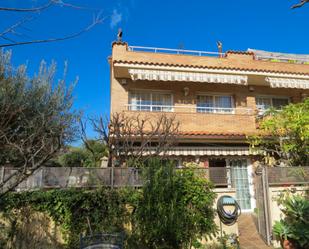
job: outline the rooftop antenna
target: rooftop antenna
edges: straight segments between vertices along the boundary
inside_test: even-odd
[[[220,41],[215,42],[217,43],[217,45],[220,59],[222,56],[223,51],[222,53],[223,50],[222,47],[222,42]]]
[[[122,39],[123,33],[121,28],[118,29],[117,40],[118,42],[122,42]]]

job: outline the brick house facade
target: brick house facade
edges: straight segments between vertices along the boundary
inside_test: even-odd
[[[160,114],[175,115],[180,124],[179,144],[172,148],[169,154],[180,165],[186,162],[192,161],[203,167],[225,169],[223,175],[228,178],[226,189],[232,185],[236,190],[236,197],[243,210],[252,211],[255,205],[252,177],[254,170],[255,155],[250,152],[247,141],[247,136],[258,133],[257,116],[271,106],[278,108],[289,103],[297,103],[309,95],[309,63],[303,63],[265,59],[258,59],[253,52],[244,52],[230,51],[224,54],[208,54],[197,51],[184,51],[164,50],[160,53],[155,49],[143,49],[131,47],[125,42],[114,42],[112,46],[112,55],[109,59],[110,65],[111,112],[123,112],[129,115],[139,114],[154,118]]]

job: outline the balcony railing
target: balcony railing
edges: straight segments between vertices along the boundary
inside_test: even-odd
[[[258,60],[274,62],[282,62],[300,64],[309,64],[309,55],[288,54],[284,53],[277,53],[252,49],[247,50],[254,53],[255,55],[255,59]],[[225,56],[225,53],[214,52],[204,51],[193,50],[177,49],[162,48],[154,47],[134,46],[130,46],[128,47],[129,51],[144,52],[160,53],[175,54],[180,54],[198,56],[208,56],[217,57],[221,58]]]
[[[161,53],[176,54],[180,54],[198,56],[208,56],[223,57],[224,55],[224,53],[214,52],[205,51],[191,50],[177,49],[161,48],[153,47],[135,46],[130,46],[128,47],[129,51],[134,51],[139,52],[137,51],[144,52]]]
[[[253,115],[254,113],[253,109],[249,108],[232,108],[212,107],[208,107],[190,106],[186,106],[164,105],[155,105],[133,104],[126,104],[126,109],[130,111],[154,112],[181,112],[198,113],[202,113],[229,114],[236,114],[249,115]]]

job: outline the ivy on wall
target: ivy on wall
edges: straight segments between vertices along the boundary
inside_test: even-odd
[[[13,210],[19,210],[25,207],[29,207],[35,211],[42,212],[48,214],[56,224],[60,226],[65,243],[65,247],[71,249],[78,248],[80,234],[93,234],[104,231],[107,232],[116,232],[123,231],[124,227],[128,220],[128,213],[126,207],[125,195],[121,191],[113,190],[106,188],[102,188],[94,191],[83,191],[75,189],[65,190],[37,191],[32,192],[14,193],[9,194],[0,204],[0,210],[4,213],[9,213]]]

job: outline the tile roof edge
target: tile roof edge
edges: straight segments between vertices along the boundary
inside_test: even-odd
[[[118,60],[114,60],[113,63],[132,63],[142,65],[149,65],[166,66],[179,67],[196,68],[215,69],[227,70],[244,71],[260,72],[271,73],[291,74],[300,75],[309,75],[309,71],[308,73],[298,72],[286,71],[282,71],[266,69],[258,69],[246,68],[228,67],[212,66],[194,65],[176,64],[166,63],[146,62],[136,61]]]

